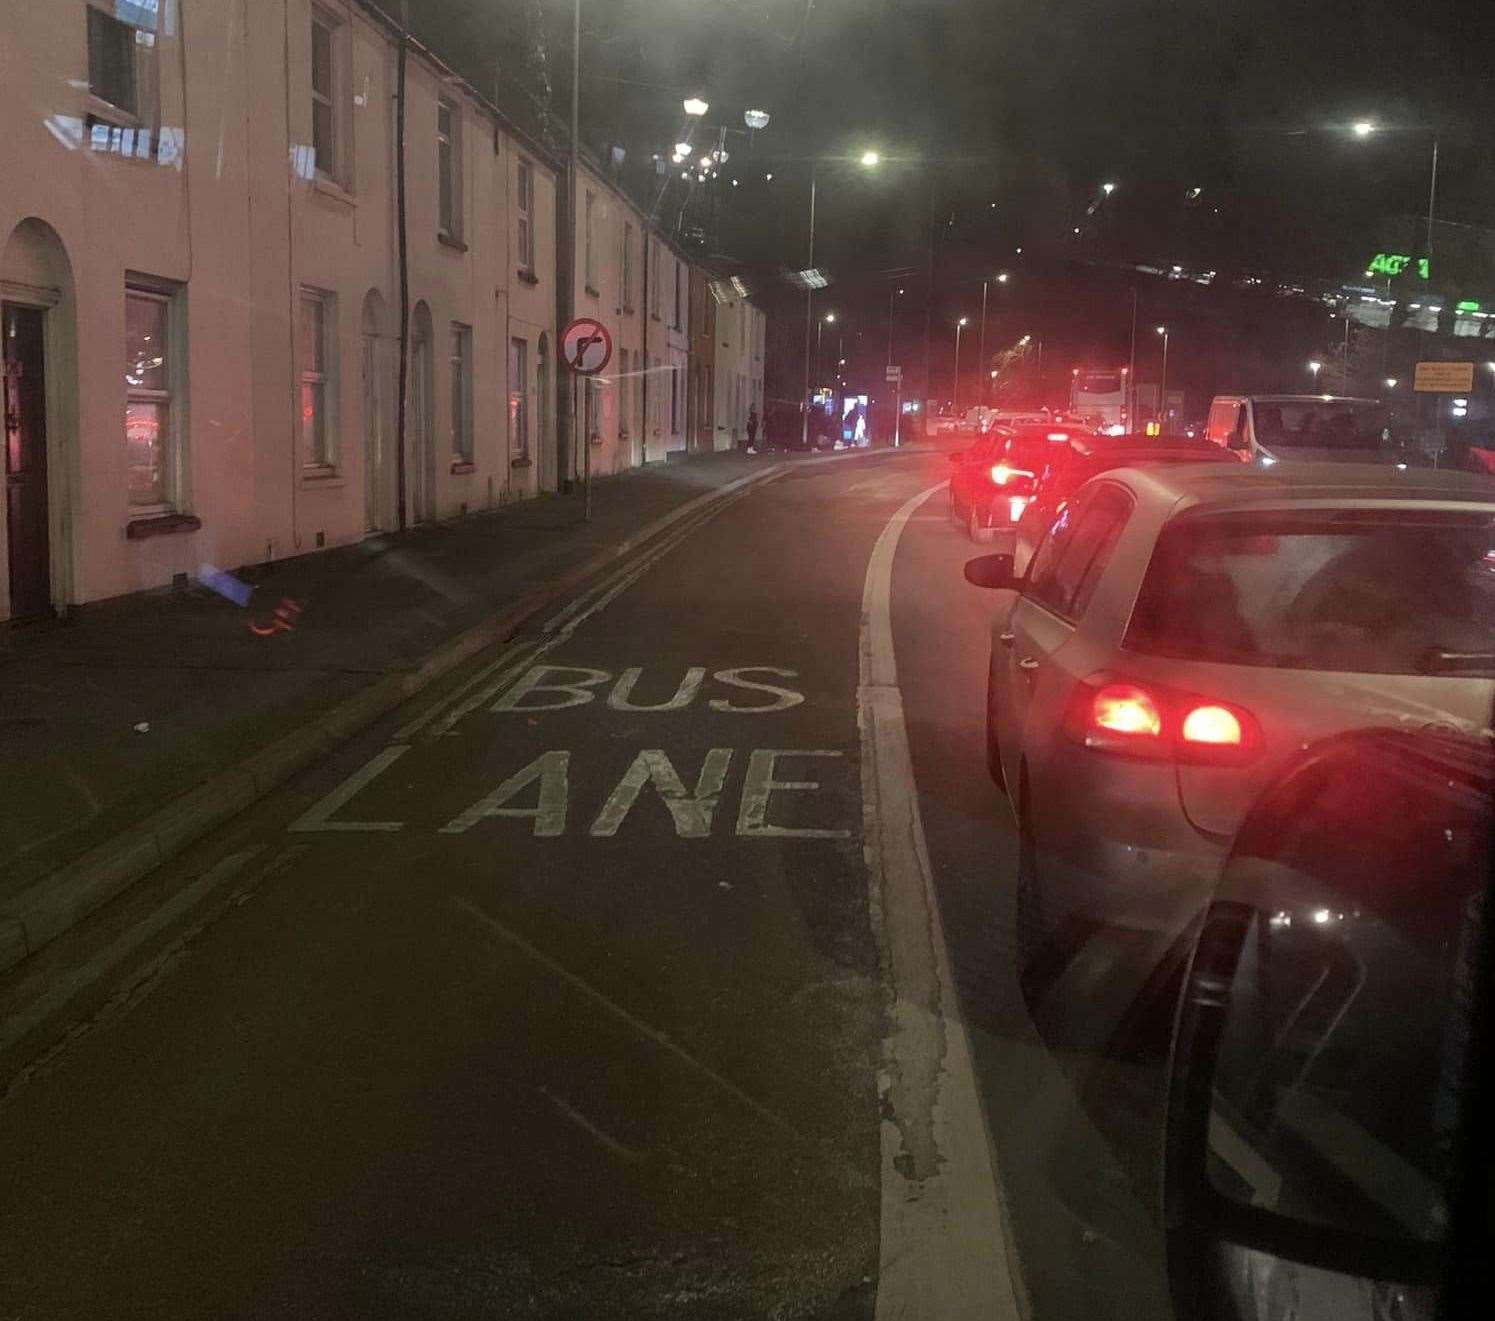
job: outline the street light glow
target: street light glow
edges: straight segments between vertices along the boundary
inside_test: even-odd
[[[834,323],[836,319],[836,314],[832,311],[825,314],[824,320],[828,323]]]
[[[751,108],[744,111],[744,121],[747,127],[754,130],[766,128],[770,122],[771,114],[761,109]]]
[[[1314,360],[1308,362],[1307,366],[1310,371],[1316,378],[1323,365],[1320,361]]]
[[[681,141],[674,144],[674,150],[677,155],[683,158],[690,155],[692,148],[690,143],[686,141]]]
[[[1155,332],[1160,335],[1167,335],[1167,327],[1164,325],[1159,325],[1155,327]]]
[[[957,324],[958,326],[963,327],[968,324],[968,318],[963,316],[964,317],[959,318]]]
[[[1112,182],[1107,182],[1102,185],[1102,191],[1108,196],[1115,191],[1117,185]]]
[[[683,102],[683,109],[688,116],[699,117],[706,115],[709,109],[709,105],[705,100],[698,97],[688,97]]]
[[[1009,273],[1003,272],[997,275],[996,279],[998,283],[1006,283],[1009,279]]]
[[[1353,131],[1356,136],[1362,138],[1366,138],[1376,131],[1376,126],[1372,121],[1366,120],[1354,122]]]
[[[1392,377],[1387,377],[1385,380],[1385,384],[1388,389],[1395,389],[1398,383],[1398,378]]]
[[[863,152],[860,158],[860,165],[871,168],[880,165],[880,154],[874,150],[869,149]]]

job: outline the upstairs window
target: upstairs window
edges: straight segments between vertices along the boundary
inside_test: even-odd
[[[333,24],[320,14],[314,14],[311,21],[311,61],[312,144],[316,171],[330,179],[338,176],[340,159],[336,105],[336,53]]]
[[[438,231],[441,236],[454,241],[461,239],[461,182],[460,109],[455,103],[443,98],[438,101],[437,114]]]
[[[138,116],[140,112],[136,43],[138,29],[111,14],[90,5],[87,12],[89,71],[89,89],[93,96],[130,116]]]
[[[529,161],[521,158],[517,163],[516,183],[517,245],[519,268],[526,273],[533,273],[535,261],[534,248],[534,200],[533,167]]]

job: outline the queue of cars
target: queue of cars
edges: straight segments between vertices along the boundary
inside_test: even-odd
[[[1170,1264],[1181,1299],[1223,1261],[1221,1244],[1197,1231],[1218,1219],[1239,1288],[1292,1276],[1322,1290],[1325,1262],[1345,1280],[1311,1316],[1362,1315],[1343,1304],[1371,1289],[1401,1299],[1402,1315],[1432,1317],[1454,1184],[1447,1137],[1460,1125],[1460,1040],[1483,943],[1490,777],[1495,680],[1495,478],[1393,462],[1283,461],[1311,449],[1256,430],[1277,404],[1235,398],[1210,414],[1219,437],[1109,437],[1059,427],[987,437],[952,466],[951,510],[974,539],[998,544],[966,565],[966,579],[995,593],[984,717],[988,768],[1017,821],[1016,950],[1020,983],[1041,1034],[1070,1053],[1110,1053],[1144,1017],[1172,1067],[1169,1144]],[[1410,1074],[1441,1109],[1409,1121],[1372,1080]],[[1416,993],[1421,1022],[1446,1025],[1441,1040],[1412,1023],[1375,1037],[1393,1004],[1368,988]],[[1296,432],[1365,436],[1322,409]],[[1335,1238],[1318,1228],[1324,1214],[1367,1230]],[[1240,1039],[1220,1016],[1240,1012]],[[1403,1172],[1393,1197],[1384,1170]],[[1365,1252],[1373,1229],[1384,1254]]]

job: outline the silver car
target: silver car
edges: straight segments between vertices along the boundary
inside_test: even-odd
[[[1001,589],[993,626],[986,719],[989,767],[1020,823],[1019,942],[1026,963],[1063,928],[1121,929],[1175,940],[1197,911],[1246,809],[1292,758],[1318,741],[1347,730],[1382,727],[1487,732],[1495,684],[1495,481],[1465,473],[1302,463],[1271,468],[1183,465],[1110,471],[1084,485],[1048,527],[1021,581],[1013,578],[1010,556],[986,556],[967,565],[970,582]]]

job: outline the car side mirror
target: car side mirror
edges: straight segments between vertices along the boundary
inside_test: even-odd
[[[973,585],[983,588],[1017,590],[1022,583],[1015,573],[1015,563],[1013,554],[991,554],[967,561],[964,567],[965,579]]]

